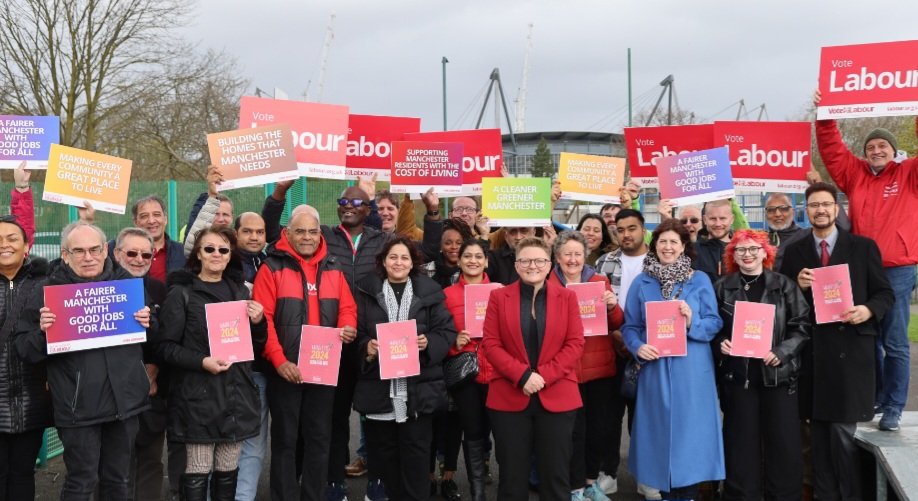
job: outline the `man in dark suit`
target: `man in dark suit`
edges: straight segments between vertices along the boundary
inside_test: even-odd
[[[894,302],[893,292],[884,274],[879,249],[873,240],[852,234],[838,228],[835,223],[839,211],[836,187],[823,183],[815,183],[806,190],[806,211],[813,230],[809,234],[787,246],[780,271],[798,282],[813,312],[813,269],[824,266],[847,264],[850,275],[854,306],[845,311],[840,322],[816,324],[815,319],[811,346],[805,350],[800,385],[800,416],[811,421],[815,497],[821,499],[857,499],[862,497],[857,460],[858,449],[854,439],[857,422],[869,421],[874,417],[875,377],[875,341],[882,318]]]

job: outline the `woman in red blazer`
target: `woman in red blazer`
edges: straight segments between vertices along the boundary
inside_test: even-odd
[[[500,469],[499,500],[528,500],[529,459],[534,451],[538,460],[541,499],[561,500],[570,498],[569,468],[572,451],[572,435],[576,411],[582,405],[578,386],[577,369],[583,350],[584,340],[577,299],[573,292],[545,280],[551,268],[550,251],[547,244],[538,238],[525,238],[517,244],[515,268],[521,279],[491,294],[485,318],[482,348],[493,369],[487,401]]]

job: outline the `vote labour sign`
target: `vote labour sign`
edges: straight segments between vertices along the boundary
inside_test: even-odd
[[[459,194],[462,182],[461,167],[464,146],[460,143],[409,141],[393,141],[392,145],[391,162],[391,182],[390,189],[392,193],[425,193],[431,186],[438,195],[454,196]]]
[[[719,121],[714,123],[714,143],[718,146],[729,146],[730,159],[734,186],[737,190],[792,192],[803,193],[808,186],[805,175],[811,168],[810,150],[811,146],[811,125],[807,122],[749,122]]]
[[[27,169],[46,169],[52,143],[59,143],[59,116],[18,116],[0,115],[0,169],[8,168],[13,170],[25,159]]]
[[[620,203],[619,195],[623,182],[625,163],[623,158],[562,152],[560,156],[559,169],[559,179],[564,199],[578,200],[601,203]]]
[[[918,40],[828,47],[821,48],[819,84],[821,100],[817,108],[817,119],[912,115],[918,115]]]
[[[98,210],[124,215],[128,194],[133,161],[64,146],[53,144],[50,149],[47,174],[42,200],[82,207],[87,200]]]
[[[56,317],[55,323],[46,331],[47,351],[48,355],[104,347],[146,342],[146,329],[134,319],[134,313],[144,308],[144,296],[143,279],[134,279],[49,286],[44,286],[44,304]]]
[[[662,199],[670,199],[679,206],[735,197],[727,146],[713,149],[685,153],[674,156],[660,157],[656,162],[659,180],[660,195]]]
[[[494,226],[537,227],[551,224],[551,178],[501,178],[484,178],[482,185],[482,209],[483,215],[489,218],[489,223]]]
[[[695,125],[661,126],[657,127],[629,127],[624,130],[626,148],[632,179],[640,183],[644,187],[657,187],[657,169],[654,165],[654,160],[665,157],[669,157],[683,153],[713,148],[713,125],[709,124]]]
[[[317,178],[344,179],[346,159],[349,113],[348,106],[281,100],[243,96],[240,105],[240,128],[253,128],[265,125],[285,123],[290,126],[295,155],[300,175]]]
[[[357,115],[351,114],[349,117],[346,155],[346,179],[355,179],[362,177],[370,177],[375,174],[380,181],[390,181],[391,151],[391,142],[395,140],[401,140],[404,134],[418,132],[420,128],[420,118],[364,115]]]
[[[500,177],[503,164],[502,156],[503,148],[501,133],[499,129],[479,129],[438,132],[428,132],[416,134],[406,134],[403,140],[450,142],[458,142],[463,144],[462,172],[462,185],[460,195],[480,195],[482,179],[486,177]]]
[[[254,186],[261,186],[267,183],[279,181],[294,180],[299,177],[297,164],[293,151],[293,145],[289,126],[285,124],[278,124],[249,129],[211,134],[207,135],[211,164],[220,167],[225,181],[217,186],[221,190],[233,189]]]

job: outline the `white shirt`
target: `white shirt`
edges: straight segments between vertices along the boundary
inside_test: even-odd
[[[621,256],[622,268],[621,282],[618,299],[620,306],[624,309],[626,302],[628,292],[633,281],[642,271],[643,267],[643,263],[646,253],[636,256],[627,256],[623,252]]]

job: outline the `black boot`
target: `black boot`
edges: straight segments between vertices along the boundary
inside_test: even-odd
[[[476,440],[472,441],[466,440],[463,445],[464,455],[467,473],[469,481],[471,494],[471,501],[485,501],[486,497],[485,493],[486,473],[485,463],[486,455],[486,440]]]
[[[182,474],[180,478],[180,500],[185,501],[207,501],[208,474]]]
[[[236,489],[238,473],[238,468],[230,471],[213,471],[211,479],[211,501],[234,501],[236,493]]]

